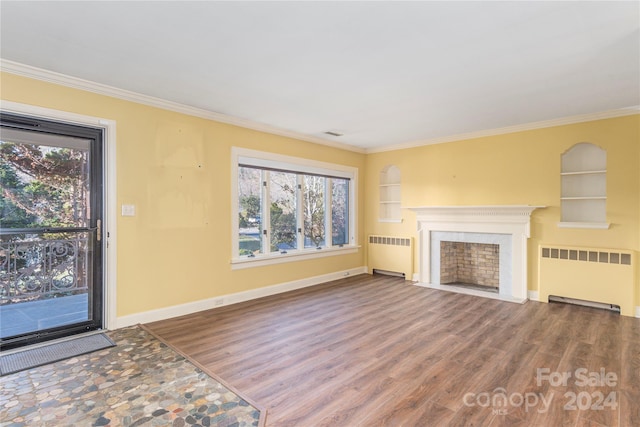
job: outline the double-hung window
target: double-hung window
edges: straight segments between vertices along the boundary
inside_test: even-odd
[[[239,148],[232,148],[232,174],[233,262],[235,269],[286,261],[298,257],[302,259],[341,254],[345,251],[355,251],[356,236],[355,211],[357,168]]]

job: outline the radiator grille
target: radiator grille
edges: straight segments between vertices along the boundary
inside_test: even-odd
[[[383,236],[369,236],[369,243],[372,244],[388,245],[395,246],[404,246],[411,247],[411,238],[406,238]]]
[[[413,272],[413,239],[409,237],[370,235],[368,241],[368,268],[371,273],[375,270],[402,274],[406,280],[412,280]]]
[[[634,288],[634,269],[637,259],[634,252],[621,249],[613,249],[590,247],[572,247],[542,244],[539,248],[539,293],[541,301],[548,301],[552,296],[602,304],[619,306],[621,315],[633,316]]]
[[[542,257],[568,260],[573,261],[596,262],[614,264],[631,265],[631,254],[627,253],[602,251],[572,249],[567,249],[544,247],[542,249]]]

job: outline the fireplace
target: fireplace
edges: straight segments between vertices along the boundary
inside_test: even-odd
[[[482,296],[520,303],[527,301],[527,240],[530,236],[530,217],[533,210],[543,206],[504,205],[499,206],[418,207],[410,209],[416,213],[419,234],[418,241],[419,270],[418,285],[437,289]],[[462,244],[489,245],[497,252],[498,264],[496,275],[498,283],[493,282],[491,288],[461,286],[443,284],[449,280],[448,272],[442,273],[442,242],[451,242]]]
[[[476,243],[445,241],[440,241],[440,284],[462,286],[489,291],[498,292],[499,286],[499,245],[487,243]]]

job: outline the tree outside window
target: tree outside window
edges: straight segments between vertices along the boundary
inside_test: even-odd
[[[264,253],[286,253],[297,250],[345,245],[349,243],[349,179],[299,173],[292,171],[275,170],[251,166],[239,165],[238,173],[238,240],[240,256],[254,256]],[[332,238],[327,241],[328,234]]]
[[[239,220],[239,254],[243,256],[250,255],[255,255],[263,252],[261,235],[263,231],[261,209],[262,209],[261,172],[259,169],[244,167],[240,167],[238,171],[238,184],[239,204],[238,208]]]
[[[54,227],[87,227],[88,210],[89,178],[87,173],[88,151],[67,148],[51,147],[42,145],[15,143],[8,141],[0,141],[0,210],[3,228]]]
[[[349,223],[348,219],[349,205],[349,181],[345,179],[333,178],[331,180],[332,203],[331,206],[332,228],[332,245],[336,246],[348,244],[349,229],[348,228]]]
[[[304,183],[304,204],[303,208],[304,226],[304,247],[319,247],[325,245],[325,190],[327,178],[319,176],[308,175],[304,175],[303,179]]]
[[[270,244],[270,248],[272,252],[293,250],[291,249],[297,249],[297,214],[296,216],[297,206],[296,202],[297,176],[293,173],[273,171],[269,173],[270,177],[270,224],[271,228],[270,233],[271,239]]]

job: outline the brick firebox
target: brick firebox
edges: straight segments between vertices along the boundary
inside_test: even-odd
[[[499,271],[499,244],[472,243],[445,241],[441,241],[440,254],[440,283],[445,284],[466,284],[484,286],[497,289],[499,285],[500,276]]]

